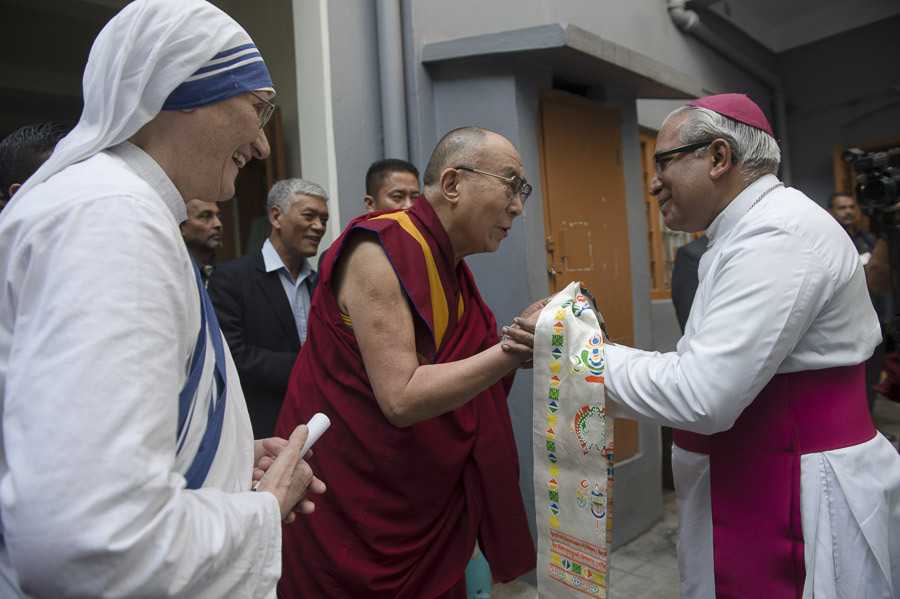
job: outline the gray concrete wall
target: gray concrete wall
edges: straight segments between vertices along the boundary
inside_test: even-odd
[[[402,0],[404,40],[404,68],[406,72],[406,88],[407,98],[409,149],[410,161],[421,166],[419,171],[424,171],[435,141],[440,138],[435,125],[432,80],[420,60],[422,46],[426,40],[420,27],[416,21],[416,15],[422,18],[418,10],[419,0]]]
[[[328,10],[330,33],[332,99],[335,157],[336,163],[341,227],[364,211],[363,199],[365,173],[372,162],[383,157],[382,131],[378,69],[378,54],[375,3],[370,0],[343,0],[339,2],[328,2]]]
[[[417,0],[406,4],[413,9],[411,15],[417,43],[431,43],[451,39],[554,23],[571,23],[613,42],[655,59],[698,80],[711,90],[743,90],[763,99],[770,97],[768,90],[698,42],[681,34],[670,20],[664,0],[630,0],[626,3],[618,0],[529,0],[503,1],[459,0],[452,2],[437,0]]]
[[[621,133],[623,170],[627,203],[627,212],[632,291],[634,340],[637,347],[647,349],[652,348],[651,307],[650,299],[651,281],[649,250],[647,239],[648,224],[646,217],[646,209],[640,149],[639,128],[635,99],[625,94],[611,94],[608,103],[617,107],[622,112]]]
[[[780,68],[786,86],[789,103],[789,127],[792,149],[794,186],[802,190],[819,203],[826,204],[834,186],[832,152],[835,145],[857,145],[880,141],[900,143],[900,97],[897,93],[897,86],[900,81],[900,17],[896,17],[783,53],[779,56]]]
[[[671,112],[685,103],[681,100],[665,100],[637,99],[637,105],[638,121],[640,126],[657,131],[659,131],[666,116]]]
[[[325,236],[320,246],[320,253],[338,236],[342,228],[338,186],[337,167],[335,160],[330,49],[330,28],[322,25],[329,22],[326,0],[292,0],[292,13],[294,21],[293,43],[297,61],[297,115],[303,129],[300,139],[301,172],[303,177],[323,185],[333,199],[329,208],[330,218]]]
[[[363,212],[364,178],[369,165],[382,157],[381,109],[379,103],[377,37],[374,3],[364,0],[348,0],[344,2],[329,2],[325,0],[292,0],[294,22],[293,43],[297,51],[297,73],[298,115],[301,132],[301,157],[303,176],[324,185],[331,195],[331,218],[321,249],[326,248],[339,234],[348,221]]]
[[[677,318],[672,300],[666,299],[664,300],[652,300],[651,305],[652,349],[661,352],[670,352],[675,350],[676,345],[682,334]]]

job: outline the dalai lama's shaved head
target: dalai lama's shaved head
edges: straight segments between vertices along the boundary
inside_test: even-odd
[[[488,136],[495,133],[486,129],[470,126],[452,130],[443,136],[434,149],[425,172],[423,182],[425,186],[431,186],[438,183],[442,172],[446,169],[461,164],[467,164],[473,162]]]
[[[466,127],[450,131],[437,144],[424,174],[424,197],[431,205],[449,236],[456,260],[475,253],[495,251],[509,234],[513,221],[523,212],[525,200],[531,192],[531,186],[527,183],[520,155],[510,140],[498,133],[478,127]]]

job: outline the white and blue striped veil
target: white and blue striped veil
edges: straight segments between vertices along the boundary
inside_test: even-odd
[[[236,89],[240,93],[265,90],[274,92],[268,70],[260,53],[250,38],[244,34],[247,38],[243,44],[240,39],[235,39],[232,45],[216,54],[199,68],[170,94],[163,106],[163,110],[173,110],[193,108],[224,100],[234,95]]]
[[[267,67],[247,32],[228,15],[204,0],[135,0],[118,13],[100,32],[91,49],[83,80],[84,108],[78,124],[59,144],[44,165],[26,182],[1,214],[4,219],[39,185],[69,167],[130,139],[163,110],[183,110],[209,105],[251,91],[274,91]],[[184,473],[188,488],[202,487],[216,454],[223,428],[227,386],[239,383],[227,380],[227,353],[212,305],[196,271],[202,321],[184,386],[179,396],[176,465]]]
[[[266,66],[248,33],[232,18],[205,0],[135,0],[118,13],[101,31],[92,46],[83,79],[84,108],[78,124],[57,146],[50,158],[30,177],[1,214],[8,215],[32,188],[69,166],[128,140],[161,111],[194,108],[214,103],[250,91],[275,91]]]

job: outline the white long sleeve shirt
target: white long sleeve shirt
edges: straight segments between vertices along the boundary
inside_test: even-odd
[[[833,217],[797,190],[779,187],[775,176],[765,176],[752,183],[719,214],[707,231],[710,246],[700,261],[699,284],[684,335],[673,352],[663,354],[607,344],[606,396],[621,405],[625,411],[673,427],[708,435],[727,430],[775,374],[861,364],[881,340],[879,323],[868,294],[862,264],[852,243]],[[895,598],[900,591],[900,456],[880,434],[860,445],[802,455],[800,492],[806,578],[802,599],[845,597]],[[715,599],[715,583],[709,457],[674,446],[672,458],[679,509],[679,565],[682,597],[686,599]],[[748,493],[766,477],[760,471],[760,481],[747,481]]]
[[[200,304],[194,273],[178,227],[185,210],[181,196],[154,160],[127,142],[65,169],[18,200],[11,213],[0,216],[0,406],[2,410],[2,445],[0,449],[0,595],[120,597],[133,596],[211,598],[272,596],[280,573],[280,510],[272,494],[248,492],[253,462],[252,431],[237,373],[226,349],[228,396],[221,440],[203,489],[186,490],[184,476],[203,434],[213,384],[213,351],[207,351],[198,403],[183,452],[176,457],[177,403],[200,326]]]
[[[723,210],[708,228],[709,246],[699,265],[699,284],[684,334],[674,352],[662,354],[613,345],[606,346],[609,371],[605,382],[612,398],[638,414],[668,426],[709,435],[729,429],[741,413],[775,374],[859,364],[868,359],[881,339],[880,326],[868,294],[863,266],[849,238],[833,217],[796,189],[778,187],[753,207],[760,195],[779,183],[777,178],[769,174],[752,183]]]

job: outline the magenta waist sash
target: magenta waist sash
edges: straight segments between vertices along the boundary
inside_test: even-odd
[[[867,407],[865,388],[865,365],[860,365],[776,375],[744,411],[730,430],[709,436],[678,430],[673,431],[674,444],[685,450],[709,455],[716,599],[763,597],[769,599],[797,599],[801,598],[805,575],[803,538],[800,511],[800,455],[860,444],[873,438],[876,432]]]

